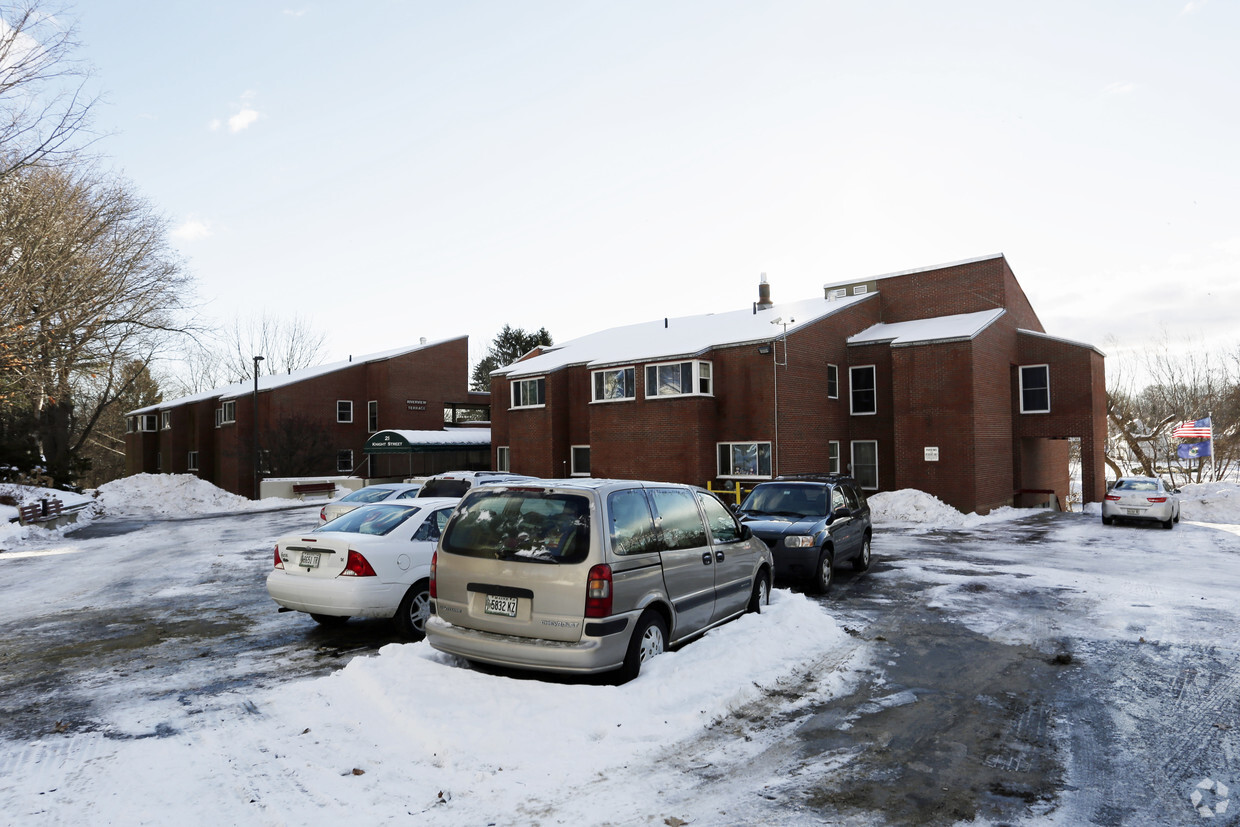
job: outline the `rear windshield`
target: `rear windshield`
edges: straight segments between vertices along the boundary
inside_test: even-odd
[[[590,504],[587,497],[570,494],[553,494],[536,491],[491,490],[478,488],[464,501],[446,529],[441,548],[444,552],[476,557],[549,563],[579,562],[587,557],[590,541]]]
[[[386,505],[380,504],[359,507],[319,527],[314,531],[355,533],[369,535],[386,535],[421,509],[404,505]]]
[[[419,491],[416,497],[462,497],[470,490],[471,484],[469,480],[451,479],[443,479],[437,480],[433,479],[426,482]]]
[[[1124,490],[1144,492],[1153,492],[1159,490],[1159,485],[1157,481],[1149,480],[1126,480],[1122,479],[1114,485],[1114,490]]]
[[[388,497],[392,494],[392,489],[388,488],[367,487],[355,491],[341,498],[339,502],[360,503],[371,503],[380,501]]]

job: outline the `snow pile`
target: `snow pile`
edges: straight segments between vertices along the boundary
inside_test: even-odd
[[[64,510],[83,509],[83,515],[90,513],[87,508],[92,502],[91,497],[83,494],[55,489],[13,484],[0,484],[0,496],[11,499],[22,505],[38,502],[42,499],[60,499]],[[22,526],[17,521],[19,517],[19,506],[0,504],[0,552],[30,537],[31,526]]]
[[[1196,521],[1235,525],[1240,524],[1240,483],[1232,482],[1207,482],[1184,485],[1181,489],[1181,501],[1182,519]]]
[[[200,514],[253,510],[262,510],[296,501],[270,499],[255,501],[230,493],[194,475],[158,474],[143,473],[109,482],[98,489],[98,502],[104,514],[111,516],[137,517]]]
[[[872,520],[875,525],[906,524],[919,524],[929,527],[963,527],[1016,519],[1029,515],[1034,510],[1005,507],[996,509],[984,516],[973,513],[966,515],[930,494],[914,489],[902,489],[897,491],[876,493],[867,497],[871,510]]]

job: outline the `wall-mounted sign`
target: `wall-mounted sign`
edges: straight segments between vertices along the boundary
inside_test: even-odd
[[[924,447],[924,457],[926,462],[935,462],[939,461],[939,447]]]
[[[420,400],[406,399],[407,410],[412,411],[423,411],[427,409],[427,404],[426,400]]]

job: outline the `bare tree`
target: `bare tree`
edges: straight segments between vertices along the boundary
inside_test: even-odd
[[[295,314],[285,318],[274,317],[265,312],[258,316],[234,320],[221,359],[224,372],[234,381],[252,375],[254,356],[264,356],[264,361],[260,365],[260,371],[269,374],[284,374],[321,363],[326,336],[324,332],[315,330],[305,318]]]
[[[44,8],[38,0],[22,3],[0,5],[0,181],[29,166],[55,164],[72,161],[79,151],[98,137],[90,133],[90,118],[97,97],[87,91],[91,76],[89,68],[73,57],[78,47],[74,27],[65,15]]]

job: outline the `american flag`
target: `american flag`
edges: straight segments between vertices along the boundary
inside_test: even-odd
[[[1212,430],[1210,416],[1199,420],[1182,422],[1176,425],[1172,431],[1171,438],[1199,438],[1212,439]]]

